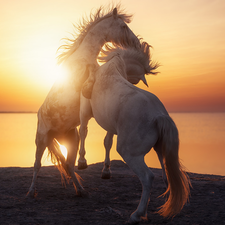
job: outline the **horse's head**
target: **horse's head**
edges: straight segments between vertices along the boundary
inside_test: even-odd
[[[103,33],[104,31],[105,37],[105,41],[107,42],[111,42],[115,44],[118,44],[124,47],[128,47],[128,46],[136,48],[140,47],[140,42],[136,35],[135,35],[127,25],[127,23],[130,23],[131,21],[132,16],[124,13],[120,10],[120,6],[117,6],[117,8],[114,8],[111,13],[105,16],[105,18],[100,21],[99,24],[101,27]]]
[[[125,57],[124,59],[126,67],[127,78],[130,83],[134,84],[138,84],[141,79],[147,87],[148,85],[145,76],[146,72],[145,68],[138,60],[131,58],[128,57],[128,58]]]
[[[130,47],[136,48],[140,48],[140,42],[136,35],[133,33],[127,25],[127,23],[130,23],[132,16],[126,14],[120,9],[120,5],[117,5],[117,7],[113,9],[113,8],[109,9],[102,7],[96,10],[96,12],[90,14],[90,18],[86,18],[84,17],[78,25],[73,27],[77,30],[76,33],[72,39],[68,38],[65,38],[66,43],[59,47],[58,52],[58,63],[60,64],[71,56],[82,44],[85,40],[94,45],[94,50],[88,45],[84,45],[93,51],[98,54],[103,45],[107,42],[111,42],[111,43],[125,47],[125,48]],[[90,42],[90,36],[97,37],[93,40],[96,42]],[[93,53],[91,57],[95,57]]]
[[[99,58],[100,62],[106,62],[110,60],[113,57],[118,54],[120,54],[124,62],[126,70],[127,78],[128,81],[133,84],[137,84],[141,79],[147,87],[148,85],[145,76],[145,75],[152,74],[158,74],[154,70],[158,68],[159,64],[158,63],[154,63],[151,61],[150,52],[150,48],[151,46],[146,42],[142,42],[140,48],[134,48],[132,47],[124,48],[120,46],[115,46],[105,45],[105,49],[107,50],[101,50],[101,55]]]

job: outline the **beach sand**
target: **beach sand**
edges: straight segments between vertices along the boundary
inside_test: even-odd
[[[39,173],[37,183],[37,196],[33,199],[26,198],[26,194],[29,188],[32,178],[33,168],[0,168],[0,225],[8,224],[12,225],[21,224],[52,224],[67,225],[71,224],[82,225],[86,224],[107,225],[112,225],[125,224],[128,220],[130,215],[136,208],[140,200],[142,188],[138,179],[123,161],[114,160],[111,164],[112,178],[108,180],[101,179],[101,171],[103,167],[103,163],[91,164],[86,170],[76,171],[83,179],[82,183],[84,187],[89,193],[89,197],[84,198],[76,196],[72,183],[67,184],[66,188],[62,185],[59,171],[54,166],[46,167],[42,167]],[[180,214],[171,219],[166,219],[157,214],[157,208],[163,204],[165,199],[159,196],[164,193],[165,187],[161,175],[161,170],[152,168],[155,175],[148,208],[148,220],[139,224],[172,224],[181,225],[190,224],[194,225],[201,224],[225,224],[225,176],[220,176],[189,173],[192,185],[190,200],[184,207]]]

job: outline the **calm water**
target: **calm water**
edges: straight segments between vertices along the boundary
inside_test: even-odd
[[[224,161],[225,151],[225,113],[171,113],[171,115],[178,127],[180,136],[180,158],[187,169],[191,172],[214,174],[225,175],[225,165]],[[36,114],[4,114],[0,113],[0,167],[18,166],[21,167],[29,167],[33,166],[35,154],[35,136],[37,124]],[[86,143],[86,148],[87,152],[86,157],[89,164],[92,163],[104,161],[104,151],[103,142],[105,131],[97,125],[94,119],[92,119],[89,124],[89,132]],[[148,166],[160,168],[158,160],[154,150],[152,150],[146,155],[145,160]],[[111,159],[121,159],[115,149],[116,138],[114,138],[114,143],[111,152]],[[51,165],[50,161],[45,153],[42,162],[43,165]]]

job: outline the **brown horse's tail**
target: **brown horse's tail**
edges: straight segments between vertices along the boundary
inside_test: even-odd
[[[190,182],[188,176],[182,168],[182,166],[179,160],[178,152],[179,148],[179,140],[178,131],[176,126],[173,120],[168,116],[161,116],[156,119],[157,128],[160,136],[160,140],[162,145],[162,153],[164,164],[166,174],[168,182],[168,187],[166,191],[163,195],[169,194],[168,198],[164,205],[160,207],[159,214],[165,217],[170,217],[174,216],[180,212],[186,202],[188,201],[190,192]]]
[[[67,172],[65,168],[67,168],[66,165],[66,160],[62,153],[60,149],[60,146],[57,140],[56,139],[52,139],[54,140],[49,144],[48,149],[48,154],[51,158],[51,162],[55,165],[56,165],[59,171],[60,171],[62,183],[65,185],[66,184],[65,181],[66,180],[68,181],[69,176],[68,175],[68,170]]]

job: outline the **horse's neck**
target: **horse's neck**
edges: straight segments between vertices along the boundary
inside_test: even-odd
[[[89,59],[94,59],[95,61],[102,47],[105,43],[104,36],[103,38],[101,34],[94,34],[93,32],[89,32],[84,39],[82,45],[81,49],[82,49]]]
[[[105,43],[105,35],[103,31],[102,30],[101,26],[95,26],[87,33],[80,46],[79,47],[71,57],[72,59],[73,60],[78,57],[79,58],[86,59],[89,61],[87,62],[94,61],[96,62],[97,57],[101,49]]]

